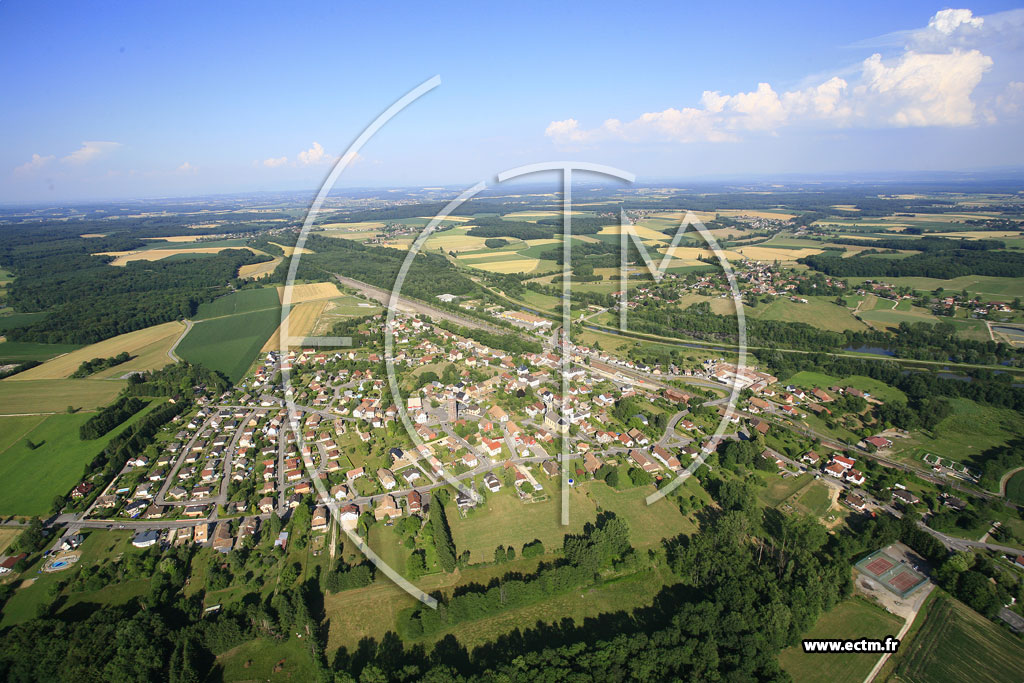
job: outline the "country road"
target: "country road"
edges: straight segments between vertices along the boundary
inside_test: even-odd
[[[179,362],[182,360],[176,353],[177,347],[189,332],[193,326],[193,321],[186,319],[182,321],[185,323],[185,328],[167,353],[170,359],[174,362]]]

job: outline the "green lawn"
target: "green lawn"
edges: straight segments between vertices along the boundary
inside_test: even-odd
[[[513,545],[519,554],[523,545],[539,538],[547,550],[561,548],[565,534],[581,532],[585,523],[596,521],[596,507],[594,501],[578,487],[570,492],[570,525],[562,526],[560,522],[560,502],[557,487],[545,483],[548,500],[536,503],[522,503],[508,485],[499,492],[489,494],[484,504],[463,518],[453,506],[447,510],[453,537],[458,552],[470,551],[470,561],[475,563],[492,561],[495,547]]]
[[[951,682],[980,683],[1019,680],[1024,669],[1024,644],[959,601],[943,595],[933,603],[925,616],[925,621],[911,641],[902,645],[896,666],[896,674],[907,683],[936,683]]]
[[[798,495],[795,502],[798,509],[816,518],[823,518],[831,507],[830,490],[828,486],[819,482],[815,481]]]
[[[619,491],[603,483],[595,481],[584,485],[590,498],[594,500],[602,510],[610,510],[629,524],[631,543],[635,548],[643,548],[661,544],[662,539],[674,537],[682,533],[691,534],[698,530],[696,523],[687,516],[682,515],[677,506],[670,501],[664,499],[647,506],[646,497],[655,492],[652,487],[646,486]]]
[[[84,379],[18,380],[13,378],[0,381],[0,415],[12,415],[28,413],[63,412],[70,405],[78,409],[93,410],[110,403],[125,385],[125,381],[117,380]]]
[[[881,655],[871,653],[849,654],[811,654],[803,652],[800,644],[782,650],[779,657],[780,666],[799,683],[862,683]],[[804,638],[856,638],[861,637],[882,639],[890,635],[895,636],[903,625],[903,620],[860,598],[852,598],[841,603],[820,617],[810,632],[804,634]]]
[[[49,416],[0,452],[0,514],[13,514],[31,516],[46,515],[54,497],[66,493],[80,480],[85,466],[118,433],[155,407],[161,401],[154,401],[119,428],[98,439],[90,441],[80,441],[78,432],[80,426],[90,419],[90,414],[57,414]],[[39,446],[33,450],[28,447],[27,439]],[[25,429],[26,423],[16,423],[15,428]],[[18,418],[0,418],[0,426],[4,421]]]
[[[60,344],[47,344],[28,342],[15,342],[5,341],[0,344],[0,363],[19,363],[31,360],[43,361],[80,348],[78,345]]]
[[[852,375],[841,379],[822,373],[807,371],[800,371],[784,381],[806,388],[822,388],[827,390],[830,386],[852,387],[868,393],[873,397],[886,402],[895,401],[906,402],[906,397],[903,392],[880,381],[864,376]]]
[[[767,487],[758,489],[757,494],[759,499],[767,506],[774,507],[814,481],[812,474],[804,474],[793,477],[784,478],[774,473],[759,473],[766,479]]]
[[[744,311],[747,316],[759,319],[806,323],[818,328],[834,331],[857,330],[866,330],[867,326],[853,317],[849,309],[835,304],[833,297],[807,297],[808,304],[794,302],[784,297],[778,297],[769,304],[760,304],[755,307],[745,306]]]
[[[223,372],[232,382],[236,382],[243,376],[255,359],[264,345],[280,324],[280,312],[278,308],[267,309],[224,316],[196,323],[177,348],[177,354],[187,360],[200,363],[209,368]]]

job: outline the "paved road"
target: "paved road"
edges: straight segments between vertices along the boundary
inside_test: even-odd
[[[167,353],[170,359],[175,362],[179,362],[181,359],[176,353],[177,348],[181,342],[189,332],[193,326],[193,321],[188,319],[183,320],[185,328]]]

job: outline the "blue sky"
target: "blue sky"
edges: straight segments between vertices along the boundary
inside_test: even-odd
[[[889,1],[826,6],[818,2],[779,7],[766,3],[669,3],[636,9],[617,2],[556,9],[548,3],[447,3],[443,9],[397,4],[373,8],[337,3],[1,3],[0,8],[0,66],[5,104],[0,113],[6,143],[0,148],[0,201],[52,201],[316,188],[333,160],[376,115],[414,85],[438,73],[444,82],[383,129],[339,182],[339,186],[471,183],[511,166],[553,159],[573,158],[621,166],[646,179],[771,176],[785,174],[979,169],[1019,164],[1024,147],[1024,11],[998,1],[957,6]]]

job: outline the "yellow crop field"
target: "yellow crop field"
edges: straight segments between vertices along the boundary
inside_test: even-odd
[[[376,237],[378,233],[377,231],[363,230],[357,230],[353,231],[343,230],[332,229],[326,230],[321,234],[327,237],[350,239],[356,241],[362,241]]]
[[[682,221],[688,212],[702,222],[708,222],[716,217],[716,212],[700,211],[689,211],[680,210],[678,211],[672,211],[658,212],[651,215],[654,218],[669,218]]]
[[[288,257],[292,256],[297,250],[301,254],[307,254],[314,253],[313,251],[305,248],[298,250],[295,247],[287,245],[283,245],[275,242],[268,242],[278,247],[283,251],[285,256]]]
[[[501,216],[506,219],[517,219],[522,220],[560,217],[564,213],[561,211],[528,211],[513,212]],[[585,212],[574,210],[567,213],[571,215],[578,215]]]
[[[116,257],[108,265],[117,266],[123,266],[130,262],[140,260],[155,261],[175,255],[182,254],[217,253],[228,248],[247,249],[255,253],[264,253],[250,247],[198,247],[200,248],[178,249],[171,248],[163,249],[155,249],[139,251],[102,252],[95,255],[107,255]]]
[[[473,263],[472,267],[490,272],[501,273],[517,273],[521,272],[526,273],[530,272],[535,269],[540,261],[537,259],[518,259],[520,260],[501,261],[478,263]]]
[[[561,244],[562,240],[557,238],[549,238],[545,239],[538,239],[526,240],[526,242],[530,247],[534,246],[554,244]]]
[[[718,213],[725,217],[732,217],[745,216],[758,218],[784,220],[791,220],[796,214],[784,213],[780,213],[769,211],[745,210],[723,210]]]
[[[100,233],[88,233],[79,235],[82,238],[101,238],[106,236],[106,234]]]
[[[342,223],[328,223],[317,227],[327,230],[349,232],[372,231],[384,227],[385,223],[377,221],[366,221],[362,222]]]
[[[757,246],[751,246],[747,247],[741,247],[737,250],[746,257],[750,259],[761,261],[793,261],[808,256],[822,253],[821,249],[810,248],[798,249],[788,249]]]
[[[854,205],[850,204],[842,204],[838,205],[832,205],[831,209],[832,208],[839,210],[850,211],[859,211],[861,210]]]
[[[334,298],[342,296],[335,283],[327,282],[293,285],[290,294],[290,303],[294,304],[303,302]],[[285,286],[278,287],[279,300],[284,301]]]
[[[287,320],[287,334],[289,338],[311,336],[317,321],[329,302],[325,300],[318,301],[307,301],[291,307]],[[263,346],[261,353],[280,349],[281,343],[281,326],[279,326]]]
[[[195,242],[201,239],[225,239],[227,235],[207,235],[181,235],[165,237],[153,237],[141,238],[145,240],[156,241],[163,241],[175,243],[180,243]]]
[[[994,239],[1015,237],[1019,237],[1021,233],[1017,231],[964,231],[962,232],[954,232],[932,233],[930,235],[945,237],[975,239]]]
[[[453,250],[463,250],[467,251],[481,249],[485,248],[485,238],[463,234],[456,234],[450,235],[444,232],[430,236],[427,240],[423,248],[429,250],[436,249],[442,246],[446,251]]]
[[[174,321],[116,336],[51,359],[38,366],[12,376],[11,381],[47,380],[68,378],[83,362],[97,358],[108,358],[126,352],[133,356],[131,360],[89,376],[90,379],[102,379],[121,376],[129,372],[155,369],[160,368],[172,362],[167,353],[185,328],[184,323]]]
[[[672,238],[664,233],[639,225],[632,225],[632,232],[642,239],[648,240],[665,241],[671,241]],[[622,233],[622,225],[610,225],[602,228],[599,234],[605,234],[618,235]]]
[[[260,263],[243,265],[239,269],[238,277],[243,278],[260,279],[272,273],[282,261],[283,257],[277,257],[270,261]]]

